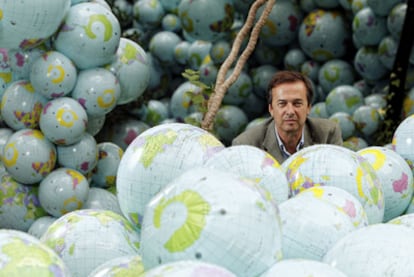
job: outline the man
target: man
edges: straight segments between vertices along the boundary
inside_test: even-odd
[[[277,71],[268,84],[268,108],[271,118],[256,126],[249,128],[239,135],[232,141],[232,145],[253,145],[268,152],[280,163],[299,150],[305,147],[316,144],[331,144],[342,145],[342,136],[339,124],[329,119],[315,118],[308,117],[311,110],[311,105],[313,97],[313,90],[312,85],[307,77],[298,72],[292,71]]]

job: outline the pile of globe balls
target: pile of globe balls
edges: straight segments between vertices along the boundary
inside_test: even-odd
[[[399,238],[411,245],[409,228],[367,226],[393,220],[394,225],[412,225],[409,217],[398,217],[411,212],[413,191],[411,142],[414,107],[413,73],[414,53],[410,55],[403,115],[407,119],[395,135],[392,144],[399,156],[382,148],[366,148],[374,141],[371,137],[380,127],[386,101],[388,78],[397,51],[407,7],[405,1],[277,0],[259,35],[259,41],[240,76],[227,92],[214,122],[214,136],[196,127],[192,129],[185,122],[201,123],[204,89],[181,76],[185,69],[197,70],[201,83],[213,86],[221,64],[225,61],[254,1],[230,0],[193,1],[189,0],[84,0],[0,1],[0,73],[1,119],[0,140],[0,228],[26,232],[41,239],[43,244],[17,232],[1,232],[1,256],[17,262],[19,256],[9,248],[23,250],[20,240],[43,249],[45,244],[56,251],[45,254],[57,267],[61,271],[83,276],[95,271],[129,267],[139,270],[155,268],[152,274],[176,268],[177,276],[185,271],[218,272],[222,276],[263,274],[300,267],[302,261],[297,261],[289,268],[277,269],[283,257],[319,260],[324,263],[311,263],[314,272],[335,271],[327,264],[338,264],[339,269],[353,276],[352,270],[367,273],[379,263],[373,258],[354,269],[348,263],[357,263],[358,246],[375,233],[390,239],[381,241],[379,236],[364,253],[378,252],[385,248],[389,256],[397,256]],[[194,168],[208,163],[208,156],[223,150],[240,131],[267,117],[266,90],[268,79],[279,69],[298,70],[310,77],[316,91],[311,115],[339,121],[346,146],[360,153],[343,148],[340,157],[347,157],[353,173],[358,177],[351,191],[327,186],[338,184],[328,175],[306,175],[306,163],[299,167],[300,154],[281,167],[264,153],[256,153],[268,167],[252,174],[252,165],[243,167],[232,175],[217,168]],[[224,157],[238,155],[229,164],[229,171],[246,156],[246,164],[255,156],[242,147]],[[271,171],[275,174],[287,173],[277,184],[261,185]],[[307,216],[321,210],[325,211],[326,226]],[[324,183],[327,188],[310,190],[305,194],[298,193],[307,185]],[[298,232],[304,225],[320,233],[313,238]],[[327,171],[334,162],[329,159],[315,162]],[[194,158],[198,163],[186,163],[188,152],[204,154]],[[411,269],[402,258],[394,270]],[[337,149],[309,149],[309,155],[332,151]],[[274,191],[284,191],[283,198],[275,200]],[[229,184],[230,191],[220,188],[223,179]],[[336,228],[329,238],[322,233],[330,228]],[[233,202],[227,200],[236,190],[238,197]],[[345,235],[361,230],[358,238]],[[309,212],[297,208],[312,205]],[[373,159],[371,169],[364,157]],[[341,228],[330,223],[340,219]],[[182,226],[173,218],[184,218]],[[16,273],[23,264],[14,263]],[[271,224],[272,229],[260,227],[265,223]],[[408,262],[413,254],[403,253]],[[133,175],[144,172],[139,181]],[[393,166],[402,170],[385,171]],[[164,159],[156,159],[161,151]],[[112,193],[118,188],[120,197]],[[136,160],[142,154],[144,162]],[[171,262],[167,269],[161,267]]]

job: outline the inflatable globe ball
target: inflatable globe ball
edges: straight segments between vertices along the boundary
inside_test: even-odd
[[[71,276],[71,272],[69,268],[61,258],[57,254],[57,253],[43,243],[38,239],[24,232],[15,230],[0,229],[0,265],[0,276]]]
[[[122,256],[131,255],[138,255],[140,238],[136,230],[125,218],[111,211],[98,209],[82,209],[70,212],[60,217],[54,222],[49,227],[40,240],[58,254],[69,269],[73,276],[87,276],[97,267],[108,261]]]
[[[71,4],[71,0],[48,0],[39,2],[28,0],[24,0],[22,1],[2,1],[0,16],[0,39],[2,48],[17,49],[28,49],[33,48],[40,44],[51,36],[56,32],[67,13]],[[39,15],[42,15],[42,20],[39,20]]]
[[[151,128],[143,132],[134,139],[125,151],[118,168],[116,183],[117,194],[121,209],[125,217],[138,228],[140,228],[145,208],[149,201],[163,188],[172,180],[188,170],[204,164],[207,159],[223,149],[224,145],[214,136],[210,133],[200,128],[189,124],[181,123],[166,123]]]
[[[272,199],[255,184],[236,175],[222,171],[205,167],[200,167],[187,171],[173,180],[152,199],[146,207],[141,233],[141,249],[144,267],[148,269],[171,262],[188,259],[209,262],[226,268],[238,276],[256,276],[281,259],[281,224],[277,207]]]
[[[45,178],[55,167],[57,155],[56,148],[43,134],[41,131],[33,129],[22,129],[12,134],[4,146],[2,156],[2,161],[7,171],[16,181],[27,185],[36,184]]]

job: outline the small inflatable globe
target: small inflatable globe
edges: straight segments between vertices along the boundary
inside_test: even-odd
[[[360,200],[367,214],[368,218],[370,224],[382,222],[384,214],[384,198],[383,189],[380,183],[379,179],[371,165],[366,159],[348,148],[339,146],[325,144],[327,145],[313,145],[302,149],[294,154],[282,163],[282,167],[284,167],[290,184],[293,195],[313,186],[322,185],[336,186],[345,190]]]
[[[246,113],[242,109],[235,105],[222,105],[219,109],[214,120],[214,130],[221,141],[226,145],[230,145],[232,140],[245,129],[249,121]]]
[[[368,137],[372,135],[377,131],[378,131],[381,126],[382,121],[381,116],[377,108],[367,105],[362,105],[355,110],[352,115],[353,120],[356,128],[362,136]]]
[[[153,29],[160,25],[162,21],[163,16],[165,15],[165,11],[162,4],[160,0],[143,0],[139,1],[135,1],[133,8],[133,15],[137,22],[146,29]]]
[[[212,46],[212,42],[208,41],[198,40],[194,40],[190,45],[188,49],[187,58],[187,66],[192,69],[196,70],[200,69],[201,66],[207,62],[210,62],[210,56],[209,56]]]
[[[84,69],[102,66],[112,62],[120,42],[121,30],[120,25],[118,20],[112,12],[99,3],[87,2],[85,3],[80,3],[71,7],[61,26],[56,35],[54,42],[55,49],[70,58],[79,69]]]
[[[215,169],[230,172],[250,180],[254,182],[268,192],[277,203],[280,203],[288,199],[289,193],[289,185],[286,176],[279,163],[268,153],[259,148],[247,145],[235,145],[224,149],[213,156],[206,161],[205,166]]]
[[[146,206],[141,233],[141,248],[144,267],[150,269],[170,262],[189,259],[213,263],[226,268],[238,276],[256,276],[281,259],[281,225],[277,208],[271,198],[266,197],[266,193],[253,183],[236,175],[222,171],[205,167],[198,167],[185,172],[173,180],[156,195]]]
[[[226,105],[239,105],[244,104],[247,100],[247,99],[253,91],[253,84],[250,75],[245,72],[242,71],[235,82],[229,87],[226,93],[223,98],[223,104]],[[227,78],[232,74],[234,70],[232,69],[230,70],[229,70],[227,74]]]
[[[155,58],[156,57],[164,66],[170,66],[175,64],[175,55],[174,57],[176,47],[182,40],[179,35],[174,32],[170,31],[161,31],[154,34],[151,39],[149,43],[149,50]]]
[[[8,49],[9,55],[9,61],[10,67],[12,74],[13,81],[29,80],[31,67],[36,60],[36,59],[40,57],[46,52],[46,48],[44,44],[35,47],[27,50],[13,49]]]
[[[151,128],[138,135],[127,148],[122,158],[118,168],[116,185],[119,203],[124,216],[139,228],[142,222],[142,217],[146,206],[153,196],[157,193],[171,181],[184,172],[195,167],[203,165],[210,157],[225,148],[224,146],[218,139],[208,132],[198,127],[183,123],[166,123]]]
[[[387,69],[392,70],[393,65],[394,65],[396,53],[397,53],[399,43],[390,35],[388,35],[383,37],[383,38],[378,45],[378,53],[380,62],[384,65]]]
[[[303,18],[303,13],[299,6],[295,2],[283,0],[275,2],[275,3],[260,32],[260,39],[266,44],[270,46],[283,46],[288,45],[294,41],[297,37],[298,31]],[[259,16],[263,13],[265,7],[263,5],[258,11],[256,18],[258,20]]]
[[[39,200],[42,207],[51,215],[55,217],[59,217],[69,212],[80,209],[87,200],[89,191],[89,184],[86,178],[78,171],[68,168],[61,167],[54,170],[41,181],[39,185]]]
[[[2,161],[8,173],[18,182],[29,185],[38,183],[54,169],[56,162],[56,147],[45,137],[41,131],[33,129],[21,129],[10,136],[7,142],[4,146],[2,156]]]
[[[412,171],[414,167],[414,150],[413,146],[414,140],[414,132],[413,134],[414,126],[414,114],[407,117],[399,124],[394,132],[392,140],[392,149],[396,151],[400,155],[407,161]]]
[[[30,227],[27,232],[29,234],[39,239],[40,239],[43,234],[45,233],[48,228],[57,218],[47,215],[46,215],[36,219],[30,226]]]
[[[96,140],[90,133],[85,133],[81,136],[80,141],[70,145],[61,145],[57,146],[57,159],[58,163],[61,167],[65,167],[73,169],[86,176],[95,168],[98,162],[99,156],[99,152]]]
[[[213,276],[228,277],[235,277],[237,276],[225,268],[215,264],[193,260],[182,260],[180,261],[172,262],[165,264],[159,266],[144,272],[143,277],[195,277],[193,276],[202,277],[209,277]]]
[[[70,271],[61,258],[51,249],[45,245],[38,239],[24,232],[14,230],[0,229],[0,265],[0,276],[20,276],[24,277],[33,276],[58,276],[67,277],[72,276]]]
[[[150,126],[155,126],[161,123],[161,122],[169,117],[169,109],[167,104],[159,100],[154,99],[150,99],[147,103],[142,104],[140,108],[135,111],[132,112],[132,114],[135,114],[142,120]]]
[[[340,239],[350,233],[355,231],[358,227],[354,225],[350,219],[349,215],[341,211],[339,207],[320,198],[307,196],[299,197],[300,194],[287,200],[279,205],[280,215],[282,223],[282,251],[284,259],[308,259],[321,261],[326,252]]]
[[[86,111],[78,101],[70,97],[65,96],[53,99],[46,103],[42,111],[39,122],[40,129],[48,140],[57,145],[70,145],[79,142],[86,131],[88,121],[88,117]]]
[[[326,110],[329,115],[332,115],[337,112],[345,112],[352,115],[356,109],[364,104],[364,98],[362,94],[358,89],[351,85],[339,85],[329,92],[325,100]]]
[[[232,0],[220,0],[200,1],[182,0],[178,7],[178,14],[181,21],[183,29],[191,38],[207,41],[214,41],[224,37],[225,35],[229,33],[233,24],[235,13]]]
[[[150,128],[150,126],[144,122],[140,120],[135,119],[131,117],[127,117],[121,119],[115,124],[108,122],[103,126],[102,131],[98,134],[98,138],[99,142],[103,142],[110,141],[121,147],[121,149],[125,151],[129,144],[140,134],[146,130]]]
[[[118,168],[120,162],[124,152],[122,148],[116,144],[112,142],[103,142],[98,144],[97,143],[98,155],[98,160],[96,166],[92,170],[92,185],[96,187],[108,188],[116,185],[116,176]]]
[[[122,256],[108,261],[100,265],[91,272],[87,277],[102,277],[107,276],[105,277],[128,276],[141,276],[144,272],[144,268],[142,263],[142,259],[140,255],[129,255],[125,256]]]
[[[333,267],[325,263],[318,261],[306,259],[286,259],[276,263],[266,271],[262,274],[258,276],[262,277],[285,276],[308,276],[331,277],[347,277],[344,273]]]
[[[407,13],[407,3],[403,2],[400,2],[395,5],[391,10],[387,17],[387,28],[391,36],[397,41],[399,41],[403,27],[405,16]]]
[[[170,109],[172,117],[182,121],[188,115],[197,110],[192,100],[193,96],[198,95],[202,96],[202,90],[200,87],[193,84],[188,81],[185,81],[178,86],[173,92],[170,102]]]
[[[350,63],[344,60],[340,59],[332,59],[322,64],[318,73],[318,78],[317,82],[321,87],[325,95],[326,95],[332,90],[336,87],[340,85],[353,85],[355,76],[355,71]]]
[[[275,66],[267,64],[263,65],[261,65],[257,67],[252,68],[250,71],[252,81],[253,89],[253,93],[255,94],[262,99],[266,100],[267,98],[267,86],[274,73],[276,73],[277,69]]]
[[[302,65],[307,59],[306,55],[305,54],[300,48],[294,48],[296,47],[289,49],[285,55],[283,63],[284,67],[288,70],[300,71]]]
[[[377,81],[386,76],[389,70],[384,66],[380,60],[379,52],[377,47],[369,46],[361,46],[357,51],[355,55],[354,62],[354,67],[358,74],[368,81],[373,82]]]
[[[366,140],[358,136],[351,136],[343,142],[343,146],[351,150],[356,151],[357,151],[369,146]]]
[[[105,67],[108,69],[116,76],[121,88],[121,94],[116,104],[124,104],[132,102],[142,95],[149,85],[150,79],[150,65],[146,53],[142,47],[131,39],[121,37],[117,51],[115,60]]]
[[[29,78],[34,89],[39,93],[49,99],[65,96],[71,92],[75,86],[77,79],[77,72],[76,67],[70,59],[58,51],[48,51],[40,57],[35,60],[32,65]]]
[[[79,102],[85,110],[88,116],[93,117],[97,117],[105,115],[112,111],[116,106],[121,95],[121,87],[118,80],[115,75],[105,68],[97,67],[99,68],[86,69],[79,72],[76,84],[71,94],[71,97]]]
[[[369,45],[374,46],[378,45],[382,38],[386,35],[388,31],[386,25],[386,18],[382,16],[376,14],[372,8],[367,7],[362,9],[355,14],[353,18],[352,23],[353,36],[363,45]]]
[[[47,39],[56,32],[67,13],[71,4],[71,0],[45,0],[37,1],[25,0],[17,2],[3,1],[2,0],[0,14],[0,39],[2,48],[17,49],[27,49],[35,47]]]
[[[38,128],[39,124],[40,116],[42,109],[48,100],[35,90],[28,80],[21,80],[11,83],[5,90],[1,99],[1,116],[5,123],[11,128],[15,130],[18,130],[26,128]]]
[[[327,253],[323,259],[324,262],[334,267],[343,272],[348,276],[364,276],[368,277],[389,275],[396,276],[409,276],[414,270],[412,259],[414,258],[413,254],[410,250],[414,245],[414,231],[406,226],[391,224],[375,224],[357,230],[349,234],[337,242]]]
[[[355,133],[356,129],[355,124],[351,115],[345,112],[336,112],[330,116],[329,119],[337,122],[339,125],[341,129],[342,139],[345,140],[356,134]]]
[[[109,190],[97,187],[90,187],[87,199],[85,203],[83,204],[82,209],[96,209],[109,210],[114,212],[120,215],[122,215],[122,211],[120,209],[119,205],[118,200],[115,194],[110,191]]]
[[[344,56],[347,50],[347,46],[351,31],[345,18],[340,12],[320,9],[315,9],[307,14],[307,15],[301,23],[298,36],[300,45],[303,51],[310,57],[316,61],[321,62]]]
[[[27,232],[31,225],[39,218],[46,215],[46,211],[41,207],[38,196],[38,191],[36,187],[26,186],[14,180],[11,175],[3,172],[0,178],[0,229],[12,229]]]
[[[49,227],[40,240],[54,250],[61,258],[68,267],[73,276],[86,276],[100,265],[108,261],[122,256],[139,254],[139,235],[132,225],[123,217],[111,211],[93,209],[79,210],[68,213],[60,217],[53,223]]]

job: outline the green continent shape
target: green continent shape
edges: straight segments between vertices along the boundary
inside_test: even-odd
[[[360,101],[361,103],[361,98],[357,96],[350,96],[352,97],[348,97],[345,99],[345,103],[347,107],[352,107],[359,103]]]
[[[209,147],[223,146],[223,144],[215,137],[209,133],[205,133],[207,134],[202,134],[198,139],[199,143],[206,148]]]
[[[335,83],[338,79],[339,81],[340,76],[340,72],[339,68],[335,67],[331,70],[335,72],[324,71],[323,74],[325,79],[332,83]]]
[[[125,64],[126,64],[130,61],[136,59],[136,58],[138,54],[138,50],[130,43],[126,43],[121,59],[121,61]]]
[[[126,266],[128,267],[120,267],[112,269],[110,270],[112,271],[108,272],[108,276],[118,277],[122,277],[131,276],[131,277],[136,276],[142,276],[140,275],[144,273],[144,267],[140,258],[135,258]]]
[[[171,130],[167,132],[155,135],[148,137],[143,148],[143,153],[140,160],[144,167],[147,168],[150,166],[156,156],[160,153],[164,151],[164,146],[173,144],[177,137],[177,133],[175,131]]]
[[[1,270],[1,276],[16,276],[17,273],[19,277],[20,276],[48,276],[53,277],[53,272],[49,270],[50,265],[55,264],[59,261],[55,260],[51,254],[46,252],[45,250],[38,246],[31,244],[26,244],[22,241],[16,239],[9,243],[2,246],[1,252],[11,258],[10,262],[3,264]],[[22,261],[32,261],[30,262],[24,262],[24,266]]]
[[[91,39],[95,39],[96,37],[95,33],[93,32],[92,27],[94,23],[99,22],[103,24],[105,28],[104,37],[104,41],[106,42],[110,40],[112,36],[112,32],[113,32],[111,23],[105,15],[101,14],[97,14],[95,15],[91,15],[87,26],[84,27],[86,35]]]
[[[192,245],[196,241],[198,240],[206,224],[206,215],[208,215],[211,209],[210,204],[203,199],[201,195],[194,191],[187,190],[179,194],[168,200],[162,199],[159,205],[154,209],[154,225],[157,229],[161,227],[161,217],[163,212],[170,204],[178,202],[184,204],[188,211],[185,223],[179,228],[178,228],[164,245],[167,250],[171,252],[178,252],[183,251]]]

